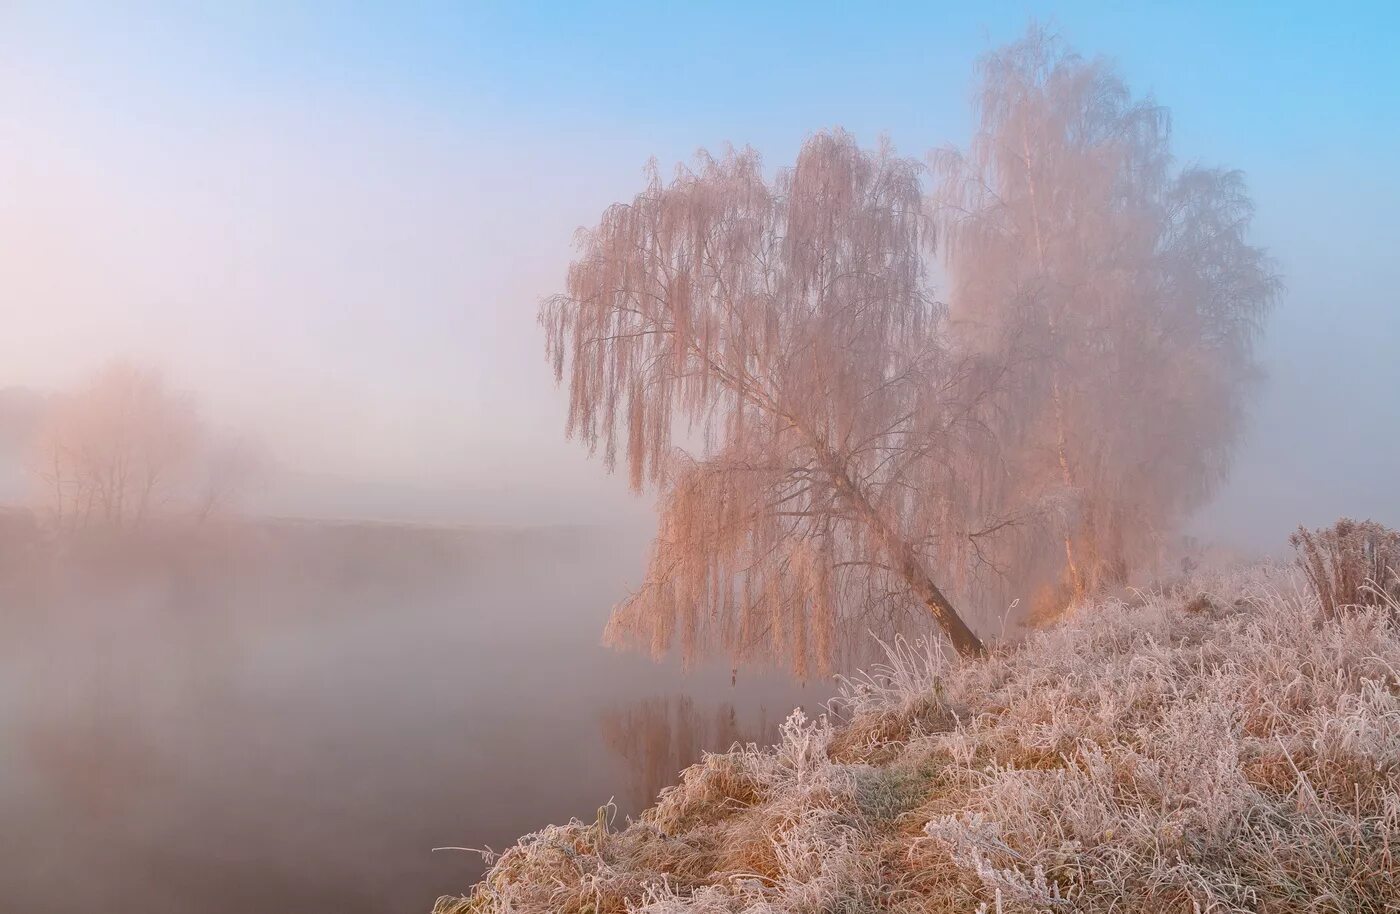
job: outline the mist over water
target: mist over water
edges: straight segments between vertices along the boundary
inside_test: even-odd
[[[847,152],[816,157],[814,199],[885,164],[906,193],[871,209],[866,231],[818,207],[803,218],[828,252],[865,252],[925,203],[983,212],[986,243],[1008,218],[1035,231],[952,263],[954,218],[896,258],[908,308],[887,326],[925,333],[924,315],[1002,316],[985,349],[1026,336],[1025,353],[1073,342],[1011,391],[1042,390],[1033,408],[960,409],[1002,390],[968,369],[946,411],[998,430],[930,450],[939,411],[923,398],[945,367],[942,334],[898,335],[865,349],[863,385],[829,394],[869,321],[864,294],[847,296],[853,319],[815,334],[794,306],[777,391],[814,416],[831,406],[880,443],[907,426],[897,463],[863,446],[869,479],[909,495],[909,527],[953,533],[916,541],[930,560],[961,547],[953,596],[987,644],[1020,635],[1036,604],[1061,612],[1081,588],[1060,571],[1080,545],[1122,589],[1179,581],[1181,567],[1285,550],[1288,532],[1350,515],[1400,527],[1396,421],[1400,208],[1396,14],[1172,4],[1117,13],[1067,0],[997,15],[973,4],[813,10],[801,4],[719,5],[681,20],[612,5],[426,4],[329,10],[256,1],[195,9],[0,3],[0,673],[0,912],[427,912],[437,896],[466,893],[484,870],[480,855],[554,822],[636,814],[704,751],[769,741],[794,706],[818,714],[835,687],[826,674],[879,655],[871,631],[919,636],[933,627],[868,561],[875,539],[812,523],[806,549],[773,550],[803,520],[775,520],[748,540],[728,535],[736,504],[814,517],[841,505],[788,440],[797,423],[732,421],[709,398],[719,375],[666,364],[662,334],[616,332],[630,301],[578,324],[579,306],[614,294],[611,272],[569,269],[591,258],[578,227],[614,225],[620,276],[646,272],[620,202],[639,214],[654,160],[657,194],[701,147],[725,164],[704,193],[656,210],[706,225],[727,198],[756,233],[756,199],[770,199],[768,231],[716,251],[798,251],[788,266],[749,265],[754,288],[771,289],[818,260],[787,244],[788,168],[815,139]],[[1279,275],[1250,354],[1214,385],[1197,346],[1135,348],[1162,309],[1158,247],[1105,203],[1140,179],[1142,227],[1157,224],[1162,173],[1213,171],[1221,224],[1242,225]],[[1028,145],[987,140],[1017,119],[983,125],[983,148],[1009,157],[977,162],[976,60],[1026,31],[1028,12],[1128,88],[1065,79],[1063,112],[1106,111],[1129,98],[1172,111],[1134,122],[1148,154],[1114,174],[1072,128],[1035,178],[1060,189],[1007,208],[977,192],[1031,161]],[[731,465],[738,480],[773,457],[794,462],[768,489],[747,481],[664,514],[676,477],[647,473],[677,456],[713,457],[731,429],[751,448],[768,428],[769,451]],[[789,648],[803,674],[648,656],[650,646],[696,647],[685,625],[733,637],[718,653]],[[732,346],[736,365],[777,340],[771,301],[750,296],[754,313],[696,334],[702,354]],[[1030,320],[1019,295],[1051,276],[1063,291],[1038,302],[1083,319],[1078,335]],[[831,626],[791,624],[836,612],[828,570],[845,576],[840,663],[813,663]],[[1108,512],[1119,500],[1149,502],[1156,464],[1186,496],[1162,510]],[[1080,445],[1100,498],[1079,500],[1065,442]],[[639,612],[611,635],[639,652],[600,646],[612,610],[637,593]],[[764,603],[720,586],[768,561]],[[627,337],[658,348],[611,361],[595,343]],[[557,385],[546,356],[550,338],[579,374]],[[884,384],[889,355],[919,353],[902,384]],[[1068,519],[1086,502],[1101,512],[1075,540]],[[998,553],[999,517],[1029,531]],[[1106,359],[1101,316],[1114,313],[1121,333]],[[1197,434],[1200,416],[1215,409],[1229,434]],[[959,169],[925,167],[955,146],[967,154]],[[726,258],[681,297],[736,269]],[[1094,390],[1061,408],[1059,386]],[[685,231],[659,233],[687,260]],[[689,383],[690,415],[666,397]],[[658,322],[677,335],[672,301]]]
[[[600,625],[644,554],[635,537],[604,528],[433,530],[363,526],[258,525],[83,541],[64,548],[8,535],[2,582],[7,608],[0,650],[0,820],[0,892],[8,909],[38,912],[90,909],[186,912],[301,911],[422,912],[441,894],[464,892],[482,871],[478,855],[433,847],[505,848],[520,835],[574,815],[591,822],[599,805],[615,797],[619,823],[646,803],[703,749],[724,749],[736,740],[771,741],[774,726],[798,704],[814,712],[828,692],[773,676],[709,666],[690,672],[598,647]]]

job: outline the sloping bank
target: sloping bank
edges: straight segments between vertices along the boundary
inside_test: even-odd
[[[469,897],[439,899],[436,914],[670,912],[1250,911],[1400,912],[1400,649],[1395,606],[1349,611],[1328,622],[1303,578],[1289,568],[1263,567],[1199,583],[1201,590],[1091,607],[1014,649],[975,664],[951,665],[917,647],[898,645],[886,666],[847,684],[833,709],[843,723],[791,718],[777,747],[712,755],[686,771],[639,820],[615,831],[606,820],[549,827],[503,853]]]

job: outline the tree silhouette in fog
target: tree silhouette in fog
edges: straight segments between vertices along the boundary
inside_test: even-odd
[[[797,673],[830,669],[842,639],[918,608],[930,615],[962,654],[979,654],[983,646],[931,575],[947,531],[962,527],[953,459],[979,431],[972,401],[983,384],[977,364],[954,358],[939,335],[939,312],[925,282],[931,238],[918,165],[884,148],[864,152],[843,132],[808,139],[794,165],[767,182],[752,150],[700,159],[666,184],[652,167],[647,186],[631,203],[612,206],[581,240],[581,255],[568,270],[567,291],[548,300],[541,312],[556,375],[569,381],[569,432],[600,449],[610,468],[621,455],[635,489],[650,483],[661,489],[659,529],[643,585],[614,611],[607,634],[614,643],[642,643],[662,653],[678,641],[687,658],[704,646],[720,646],[738,658],[760,653],[789,658]],[[684,448],[674,438],[682,422],[689,431]]]
[[[1166,110],[1134,97],[1108,64],[1082,60],[1035,27],[1024,40],[983,58],[977,99],[978,126],[969,151],[935,153],[936,211],[949,277],[952,327],[961,345],[994,358],[1012,369],[988,416],[1002,455],[977,485],[986,514],[1040,518],[991,546],[1008,579],[1021,589],[1036,581],[1051,585],[1041,600],[1061,604],[1101,585],[1121,583],[1225,477],[1255,369],[1254,344],[1280,284],[1264,254],[1245,240],[1253,209],[1239,172],[1192,167],[1173,171]]]
[[[40,502],[57,528],[69,531],[97,525],[120,527],[138,524],[162,514],[184,513],[202,520],[233,499],[257,470],[256,454],[244,443],[214,435],[200,417],[191,396],[173,389],[159,370],[120,360],[111,362],[78,387],[47,398],[45,412],[38,425],[31,460],[31,473]]]
[[[190,401],[168,387],[161,373],[123,361],[111,363],[74,391],[56,396],[40,430],[34,466],[46,503],[60,527],[75,528],[98,523],[118,525],[144,520],[151,511],[161,508],[189,464],[201,431]]]

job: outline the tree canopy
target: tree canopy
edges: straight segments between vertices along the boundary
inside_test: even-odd
[[[955,456],[978,431],[969,393],[977,388],[978,366],[954,358],[939,335],[939,312],[925,280],[932,236],[917,164],[884,147],[868,153],[840,131],[812,136],[793,166],[766,182],[752,150],[705,158],[666,184],[653,169],[648,185],[631,203],[610,207],[597,228],[585,234],[564,293],[547,301],[542,314],[557,375],[569,381],[569,428],[613,462],[623,455],[634,487],[652,481],[662,490],[660,529],[644,584],[612,617],[610,637],[667,650],[677,638],[688,656],[703,644],[720,645],[738,657],[762,651],[790,658],[798,671],[830,668],[843,637],[922,604],[964,652],[979,652],[981,644],[930,577],[930,557],[961,508],[950,475]],[[701,445],[688,449],[673,446],[682,422]]]
[[[1003,460],[996,481],[983,490],[989,513],[1025,516],[1033,506],[1054,506],[1026,536],[1003,539],[999,561],[1022,592],[1032,583],[1058,585],[1042,598],[1061,603],[1107,584],[1121,584],[1225,477],[1257,367],[1253,348],[1280,283],[1263,252],[1245,240],[1253,209],[1239,172],[1197,167],[1173,169],[1168,112],[1150,100],[1135,99],[1108,63],[1083,60],[1035,28],[1024,40],[987,56],[981,63],[977,129],[969,151],[935,153],[936,212],[948,271],[952,329],[963,346],[996,354],[1011,370],[992,417]]]
[[[792,165],[767,180],[752,149],[699,159],[666,182],[652,165],[644,190],[583,234],[564,292],[547,300],[541,315],[556,376],[569,387],[569,429],[613,465],[625,461],[633,488],[654,486],[660,494],[660,526],[643,585],[613,612],[608,638],[692,655],[704,648],[788,658],[798,673],[831,669],[869,631],[891,636],[924,612],[964,655],[984,650],[968,619],[985,623],[1019,597],[1054,610],[1098,587],[1124,582],[1226,475],[1256,369],[1254,346],[1279,285],[1266,256],[1245,239],[1253,209],[1238,171],[1173,167],[1166,110],[1134,97],[1107,63],[1084,61],[1035,28],[1024,40],[983,58],[977,100],[978,128],[967,152],[938,151],[929,170],[884,145],[865,151],[840,129],[811,136]],[[946,305],[935,300],[929,280],[935,252],[946,266]]]

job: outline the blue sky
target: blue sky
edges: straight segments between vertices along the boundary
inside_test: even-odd
[[[132,104],[126,90],[151,91],[151,101],[183,101],[195,107],[249,103],[280,95],[316,103],[415,107],[427,118],[469,115],[518,124],[594,126],[642,133],[679,149],[734,140],[781,148],[821,125],[839,123],[859,133],[887,131],[917,146],[940,141],[966,125],[966,92],[971,61],[986,48],[1015,38],[1032,18],[1052,24],[1084,53],[1112,55],[1138,90],[1155,92],[1178,111],[1179,140],[1188,149],[1210,138],[1204,154],[1238,156],[1256,152],[1302,157],[1345,150],[1359,129],[1395,150],[1400,128],[1391,113],[1400,97],[1400,65],[1393,59],[1400,18],[1395,4],[1213,3],[766,4],[564,3],[364,3],[111,4],[21,3],[8,32],[7,50],[65,71],[75,80],[101,79],[85,88],[92,97]]]
[[[624,497],[559,436],[560,404],[540,357],[534,305],[561,280],[572,229],[634,190],[649,156],[667,165],[702,147],[753,144],[774,167],[789,160],[808,132],[840,124],[868,142],[885,132],[908,155],[967,138],[972,64],[981,52],[1018,36],[1032,18],[1049,23],[1084,54],[1112,56],[1131,86],[1172,108],[1179,159],[1244,169],[1258,204],[1257,239],[1272,249],[1289,283],[1264,351],[1272,375],[1234,481],[1202,521],[1233,539],[1279,542],[1287,525],[1353,512],[1400,523],[1394,353],[1400,343],[1397,258],[1400,140],[1400,15],[1395,4],[1186,3],[650,4],[79,4],[9,0],[0,12],[0,205],[0,244],[13,262],[0,276],[0,307],[22,331],[0,338],[0,383],[62,384],[115,350],[160,359],[224,411],[285,444],[289,466],[469,493],[489,483],[501,505],[537,492],[539,474],[556,480],[537,514],[591,492],[579,514],[609,510]]]

